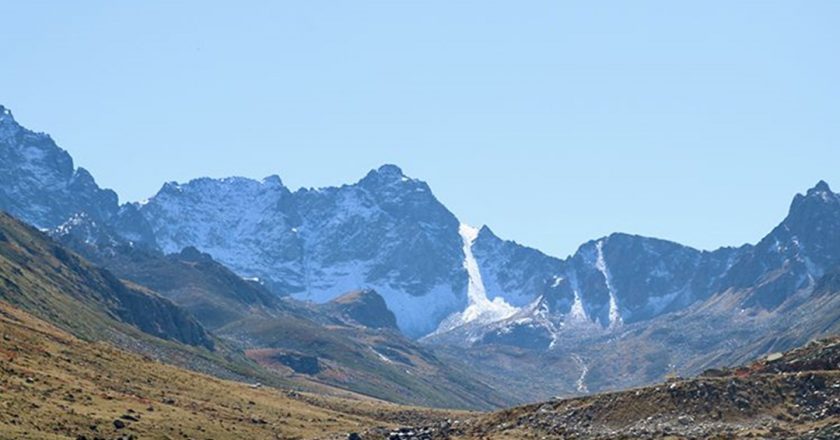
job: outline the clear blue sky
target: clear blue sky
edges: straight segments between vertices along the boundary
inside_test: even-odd
[[[490,225],[498,234],[564,257],[584,241],[618,230],[670,239],[705,249],[756,241],[783,217],[794,194],[823,179],[840,188],[840,2],[834,1],[491,2],[447,1],[412,2],[316,1],[286,2],[110,2],[28,1],[4,2],[0,35],[0,99],[25,126],[49,133],[104,185],[117,190],[123,200],[139,200],[154,194],[164,181],[237,174],[256,178],[278,173],[290,187],[335,185],[356,180],[381,163],[398,163],[408,175],[428,181],[439,198],[466,223]]]

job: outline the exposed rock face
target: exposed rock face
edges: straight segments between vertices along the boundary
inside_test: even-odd
[[[519,294],[514,286],[526,286],[536,299],[508,318],[481,326],[465,326],[427,337],[428,341],[461,344],[479,343],[513,345],[525,348],[552,348],[559,338],[618,329],[625,325],[647,322],[669,313],[688,310],[714,299],[716,309],[724,302],[735,310],[749,310],[755,313],[774,310],[801,291],[811,290],[826,272],[840,263],[840,196],[832,192],[825,182],[819,182],[815,187],[795,197],[787,218],[757,244],[711,251],[700,251],[668,241],[624,234],[615,234],[583,244],[574,255],[565,260],[557,260],[510,242],[503,244],[483,232],[477,241],[475,252],[484,278],[505,280],[488,290],[488,296],[500,296],[521,305],[526,295]],[[718,298],[722,293],[728,300]]]
[[[101,256],[114,255],[118,246],[129,245],[176,254],[189,245],[205,251],[243,277],[256,278],[274,292],[323,303],[345,292],[362,288],[377,288],[396,315],[402,331],[417,336],[433,331],[439,322],[465,305],[466,276],[463,269],[457,219],[433,197],[426,183],[406,177],[396,166],[383,166],[352,186],[290,192],[276,175],[259,181],[240,178],[195,180],[183,185],[168,183],[146,204],[120,205],[113,191],[100,189],[87,171],[74,168],[72,158],[46,135],[23,129],[5,108],[0,108],[0,170],[5,178],[0,186],[0,208],[35,226],[49,230],[75,248],[95,246]]]
[[[338,314],[350,321],[370,328],[379,329],[397,329],[397,325],[395,316],[387,307],[382,297],[372,290],[360,290],[358,291],[350,292],[330,301],[327,306],[332,309]]]
[[[700,273],[700,269],[712,265],[718,268],[725,265],[718,262],[722,255],[702,252],[668,241],[623,234],[614,234],[608,237],[583,245],[570,261],[570,278],[576,281],[587,316],[605,326],[634,322],[649,319],[665,312],[679,309],[709,294],[708,284],[710,280],[702,279],[706,274]]]
[[[745,249],[721,282],[720,287],[746,288],[757,287],[756,292],[747,299],[746,305],[772,309],[778,306],[797,290],[810,287],[828,270],[835,268],[840,262],[840,196],[832,192],[826,182],[820,181],[815,187],[808,190],[805,195],[797,194],[792,203],[787,218],[754,247]]]
[[[537,250],[520,245],[515,242],[503,240],[495,235],[489,227],[485,226],[480,229],[477,237],[472,247],[472,251],[479,265],[484,285],[489,299],[501,297],[513,306],[522,307],[532,302],[539,294],[548,290],[555,281],[554,276],[562,272],[564,265],[562,260],[547,255]]]
[[[0,175],[4,176],[0,190],[0,209],[10,213],[28,223],[43,229],[50,229],[59,226],[75,214],[83,212],[98,219],[109,219],[118,212],[118,198],[113,191],[100,189],[90,174],[84,168],[74,168],[73,160],[67,152],[59,148],[47,134],[33,132],[22,127],[14,120],[11,111],[0,105]]]
[[[290,368],[297,373],[312,375],[318,374],[321,370],[318,358],[315,356],[310,356],[293,353],[283,353],[275,356],[274,360]]]
[[[195,247],[209,254],[243,276],[264,278],[279,293],[289,293],[301,289],[302,243],[294,228],[300,223],[295,214],[291,194],[278,178],[273,177],[258,181],[241,178],[217,179],[196,179],[186,184],[168,183],[147,203],[137,208],[149,222],[158,245],[166,253],[175,253],[186,247]]]
[[[443,318],[463,307],[466,278],[463,269],[457,219],[436,200],[426,184],[407,177],[396,166],[383,166],[355,184],[334,188],[290,192],[276,176],[259,181],[240,178],[222,179],[198,179],[182,185],[171,183],[138,209],[151,225],[160,248],[167,252],[176,252],[187,246],[195,246],[247,277],[257,277],[275,292],[317,302],[326,302],[347,291],[370,287],[381,293],[405,333],[416,336],[431,332]]]

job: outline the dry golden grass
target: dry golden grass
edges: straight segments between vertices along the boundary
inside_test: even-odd
[[[108,344],[85,342],[5,303],[0,304],[0,439],[74,439],[78,437],[112,439],[124,435],[133,435],[140,439],[277,439],[342,438],[348,433],[376,426],[395,426],[412,423],[423,423],[451,416],[451,413],[408,408],[359,397],[340,398],[319,396],[225,381],[162,364],[118,349]],[[126,424],[124,428],[116,429],[114,421],[120,419]]]

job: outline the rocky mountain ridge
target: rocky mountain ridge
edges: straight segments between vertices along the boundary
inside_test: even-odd
[[[0,213],[0,282],[0,299],[28,310],[82,336],[92,339],[126,338],[132,336],[126,325],[159,338],[213,350],[215,345],[213,338],[189,315],[169,301],[142,287],[123,282],[106,270],[93,266],[54,242],[44,234],[4,213]]]
[[[258,283],[275,294],[324,304],[351,290],[376,289],[402,332],[427,343],[449,346],[536,350],[537,356],[581,358],[569,364],[572,369],[588,362],[581,344],[597,338],[614,341],[636,333],[651,338],[658,332],[677,331],[672,319],[683,319],[689,328],[711,311],[722,327],[741,328],[739,313],[749,317],[796,316],[822,278],[840,263],[840,199],[824,181],[794,199],[787,217],[759,243],[707,252],[659,239],[617,233],[584,243],[574,255],[562,260],[496,236],[488,227],[469,228],[436,199],[427,183],[408,177],[396,166],[384,165],[353,184],[330,188],[289,190],[276,175],[258,181],[244,178],[198,179],[183,184],[169,183],[144,203],[118,205],[114,193],[100,189],[83,169],[73,169],[71,158],[45,135],[24,130],[4,108],[0,122],[0,164],[9,177],[0,184],[0,208],[50,231],[75,249],[93,247],[100,256],[114,255],[126,246],[174,255],[189,247],[208,254],[249,282]],[[630,385],[665,373],[651,358],[649,374],[633,373]],[[819,315],[815,321],[836,322],[836,309],[807,309]],[[780,331],[769,321],[762,324],[765,334],[751,333],[753,343]],[[683,352],[697,354],[697,346]]]
[[[197,179],[185,184],[170,183],[138,209],[151,226],[159,247],[165,252],[176,252],[187,246],[195,246],[247,278],[257,278],[278,294],[323,303],[351,290],[370,287],[382,293],[405,333],[416,336],[431,332],[442,319],[465,304],[457,219],[436,200],[425,183],[405,177],[397,166],[383,166],[353,185],[315,190],[305,189],[292,192],[275,176],[258,181],[242,178],[218,179]]]
[[[650,321],[660,316],[687,309],[726,292],[751,289],[749,296],[740,299],[737,307],[757,312],[774,310],[798,291],[813,288],[820,277],[840,264],[840,195],[831,191],[827,183],[821,181],[805,193],[796,195],[784,220],[757,244],[711,251],[700,251],[668,241],[619,233],[583,244],[574,255],[563,261],[542,255],[534,263],[532,258],[524,268],[546,267],[530,280],[543,280],[533,286],[536,299],[511,316],[482,327],[466,326],[452,329],[449,334],[430,335],[427,340],[453,344],[498,343],[535,347],[551,348],[559,333],[569,334],[568,328],[595,328],[619,331],[622,325]],[[500,272],[497,263],[477,252],[481,272]],[[509,266],[516,259],[508,259],[505,275],[522,273],[522,269]],[[499,248],[501,240],[487,233],[484,243],[490,242]],[[517,247],[509,241],[506,246]]]

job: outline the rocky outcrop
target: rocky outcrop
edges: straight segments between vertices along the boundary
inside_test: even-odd
[[[386,303],[379,294],[372,290],[360,290],[347,293],[327,303],[327,308],[337,315],[349,322],[375,329],[390,329],[397,330],[397,324],[395,316],[387,307]]]

